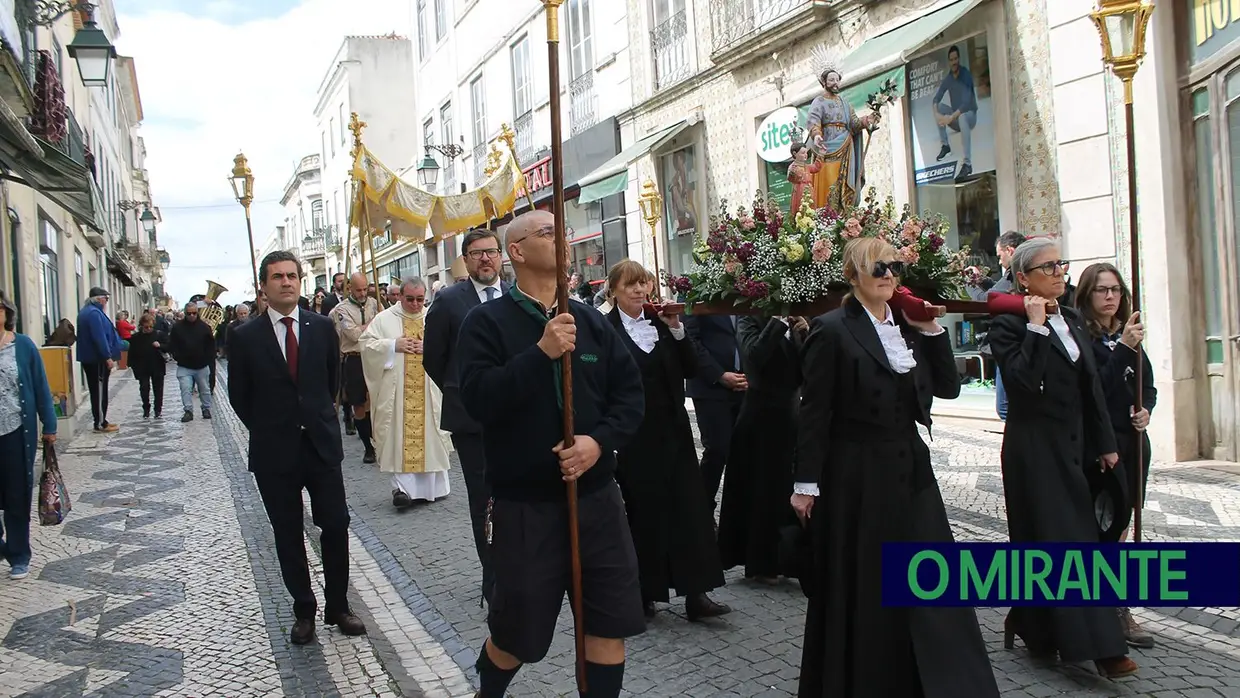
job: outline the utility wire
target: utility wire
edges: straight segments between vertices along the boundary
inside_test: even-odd
[[[234,208],[240,205],[233,201],[232,203],[222,204],[197,205],[189,206],[157,206],[161,211],[178,210],[217,209],[215,208]],[[254,201],[251,205],[274,203],[279,203],[279,199],[272,199],[270,200]]]

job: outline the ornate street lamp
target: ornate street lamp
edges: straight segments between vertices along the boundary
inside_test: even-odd
[[[659,261],[657,227],[662,215],[662,199],[653,180],[647,179],[644,183],[638,201],[643,218],[650,228],[656,280],[656,286],[655,290],[656,300],[661,297],[662,283]]]
[[[438,179],[439,167],[436,161],[429,151],[429,146],[424,158],[417,170],[419,181],[424,188],[430,191],[434,191]]]
[[[156,229],[156,218],[152,211],[148,206],[139,218],[140,221],[144,230],[148,236],[154,236]]]
[[[249,243],[254,289],[257,298],[260,292],[257,269],[257,263],[252,230],[251,205],[253,201],[254,177],[244,154],[240,153],[234,158],[234,165],[229,180],[237,200],[243,207],[245,212],[247,232]]]
[[[82,25],[72,41],[66,48],[69,54],[77,62],[80,78],[86,87],[99,87],[106,86],[112,60],[118,56],[115,49],[105,34],[97,25],[93,17],[95,6],[93,2],[74,2],[70,0],[35,0],[32,24],[37,26],[50,27],[63,16],[71,12],[79,12],[84,14]]]
[[[1132,82],[1145,54],[1145,34],[1154,6],[1149,0],[1098,0],[1097,10],[1089,15],[1097,27],[1101,38],[1104,63],[1124,85],[1128,179],[1130,274],[1129,279],[1132,297],[1132,312],[1139,312],[1141,307],[1139,241],[1133,95]],[[1135,461],[1131,465],[1137,468],[1137,491],[1133,497],[1134,542],[1142,542],[1141,526],[1144,468],[1142,441],[1138,438]],[[1134,405],[1136,410],[1142,409],[1143,359],[1136,360]]]

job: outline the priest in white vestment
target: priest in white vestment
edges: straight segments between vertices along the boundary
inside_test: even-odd
[[[423,369],[423,347],[426,289],[422,280],[410,279],[401,284],[400,302],[379,313],[359,339],[365,378],[370,397],[374,444],[381,472],[392,473],[393,504],[398,507],[408,506],[416,500],[434,501],[449,494],[449,459],[448,436],[439,429],[441,397],[439,390]]]

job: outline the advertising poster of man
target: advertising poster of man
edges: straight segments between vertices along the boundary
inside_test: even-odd
[[[908,73],[909,87],[909,110],[913,140],[914,178],[917,186],[967,180],[976,175],[995,170],[993,102],[991,96],[987,45],[984,33],[951,44],[910,62]]]
[[[698,177],[696,169],[695,148],[687,147],[663,158],[663,181],[666,187],[665,198],[665,217],[669,241],[681,236],[691,236],[696,233],[698,217],[696,210],[696,189]]]

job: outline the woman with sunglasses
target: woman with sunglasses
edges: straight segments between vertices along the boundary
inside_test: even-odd
[[[1082,274],[1077,292],[1076,307],[1083,316],[1090,338],[1111,425],[1115,433],[1121,469],[1128,495],[1127,511],[1115,512],[1118,536],[1109,538],[1108,542],[1127,540],[1133,504],[1139,495],[1144,504],[1151,459],[1151,445],[1146,429],[1157,400],[1152,364],[1141,348],[1144,332],[1139,313],[1132,313],[1131,293],[1117,268],[1108,262],[1089,265]],[[1128,645],[1140,648],[1154,648],[1154,637],[1140,626],[1128,608],[1120,608],[1120,615]],[[1137,360],[1142,361],[1142,410],[1134,409]],[[1140,483],[1138,487],[1138,446],[1140,450]]]
[[[989,331],[990,346],[1003,375],[1009,403],[1002,450],[1002,471],[1010,541],[1020,543],[1098,543],[1098,526],[1087,477],[1087,468],[1114,468],[1119,459],[1089,334],[1079,314],[1053,301],[1063,294],[1068,263],[1060,259],[1060,250],[1054,240],[1039,238],[1023,243],[1013,254],[1011,265],[1018,287],[1025,297],[1026,317],[1005,314],[994,318]],[[1133,675],[1139,668],[1126,654],[1127,646],[1118,614],[1113,607],[1013,607],[1005,620],[1005,647],[1011,649],[1019,636],[1031,654],[1052,658],[1057,654],[1064,663],[1094,662],[1100,674],[1110,678]]]
[[[929,425],[932,399],[958,397],[960,385],[949,337],[936,320],[913,321],[892,311],[891,300],[904,267],[888,242],[863,236],[848,243],[843,252],[844,274],[853,289],[841,307],[813,320],[802,355],[803,379],[793,509],[809,528],[814,559],[809,580],[800,580],[809,598],[799,690],[799,698],[881,696],[918,696],[926,698],[996,698],[999,694],[973,608],[895,608],[882,604],[881,553],[883,542],[954,542],[927,448],[916,424]]]

